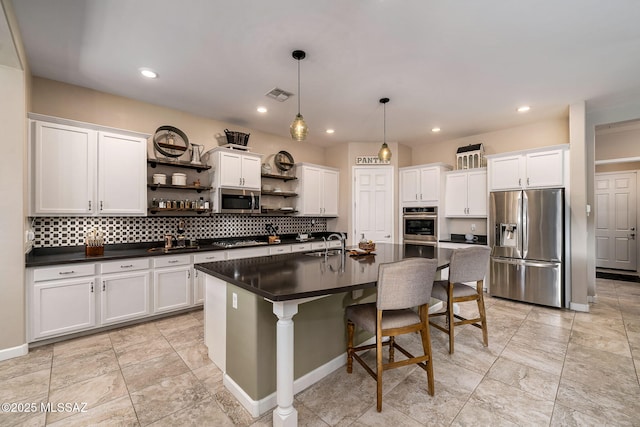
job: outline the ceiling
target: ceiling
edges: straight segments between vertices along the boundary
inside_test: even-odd
[[[297,65],[290,52],[302,48],[308,55],[301,63],[301,111],[310,129],[306,143],[328,146],[340,142],[382,141],[383,137],[383,109],[378,98],[390,97],[386,110],[386,139],[415,147],[551,118],[566,117],[569,103],[586,100],[588,106],[601,106],[623,97],[640,98],[640,3],[636,0],[545,0],[533,1],[493,0],[473,1],[451,0],[352,0],[348,1],[288,0],[128,0],[12,0],[32,73],[38,76],[111,93],[227,122],[236,126],[289,137],[289,126],[297,111]],[[267,98],[264,94],[277,87],[296,94],[283,103]],[[137,71],[145,66],[160,74],[156,80],[143,79]],[[530,113],[516,113],[516,107],[525,104],[532,106]],[[264,115],[255,111],[259,105],[269,109]],[[435,126],[443,129],[438,135],[430,131]],[[333,135],[325,133],[326,128],[336,129]]]

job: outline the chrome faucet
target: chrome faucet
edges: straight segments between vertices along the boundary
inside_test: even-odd
[[[326,240],[327,242],[336,238],[341,241],[341,249],[343,256],[346,252],[346,236],[342,233],[331,233]],[[325,245],[325,252],[328,248],[328,245]]]

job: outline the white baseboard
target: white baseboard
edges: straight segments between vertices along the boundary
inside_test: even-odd
[[[0,361],[2,361],[21,356],[28,354],[28,344],[26,343],[19,346],[14,347],[0,350]]]
[[[589,305],[587,304],[582,304],[571,302],[569,308],[572,310],[582,312],[589,312]]]
[[[223,384],[253,417],[258,417],[273,408],[277,406],[277,398],[276,391],[260,400],[254,400],[230,377],[225,373],[223,377]],[[294,387],[293,389],[294,395],[304,390],[346,364],[347,356],[346,352],[308,373],[294,381]],[[361,345],[366,345],[375,343],[375,336],[360,344]]]

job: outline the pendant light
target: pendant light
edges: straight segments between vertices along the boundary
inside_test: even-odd
[[[391,160],[392,154],[386,142],[386,105],[389,101],[389,98],[382,98],[378,101],[383,104],[383,143],[380,150],[379,149],[378,158],[382,161],[387,162]]]
[[[305,122],[303,117],[300,113],[300,61],[306,57],[306,53],[301,50],[296,50],[292,52],[292,57],[298,61],[298,112],[290,127],[290,133],[292,138],[297,141],[301,141],[305,140],[308,132],[308,128]]]

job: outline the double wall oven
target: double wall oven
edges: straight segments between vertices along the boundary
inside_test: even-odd
[[[403,210],[403,237],[404,243],[414,244],[433,245],[437,245],[437,230],[438,226],[437,213],[437,207],[405,207]]]

